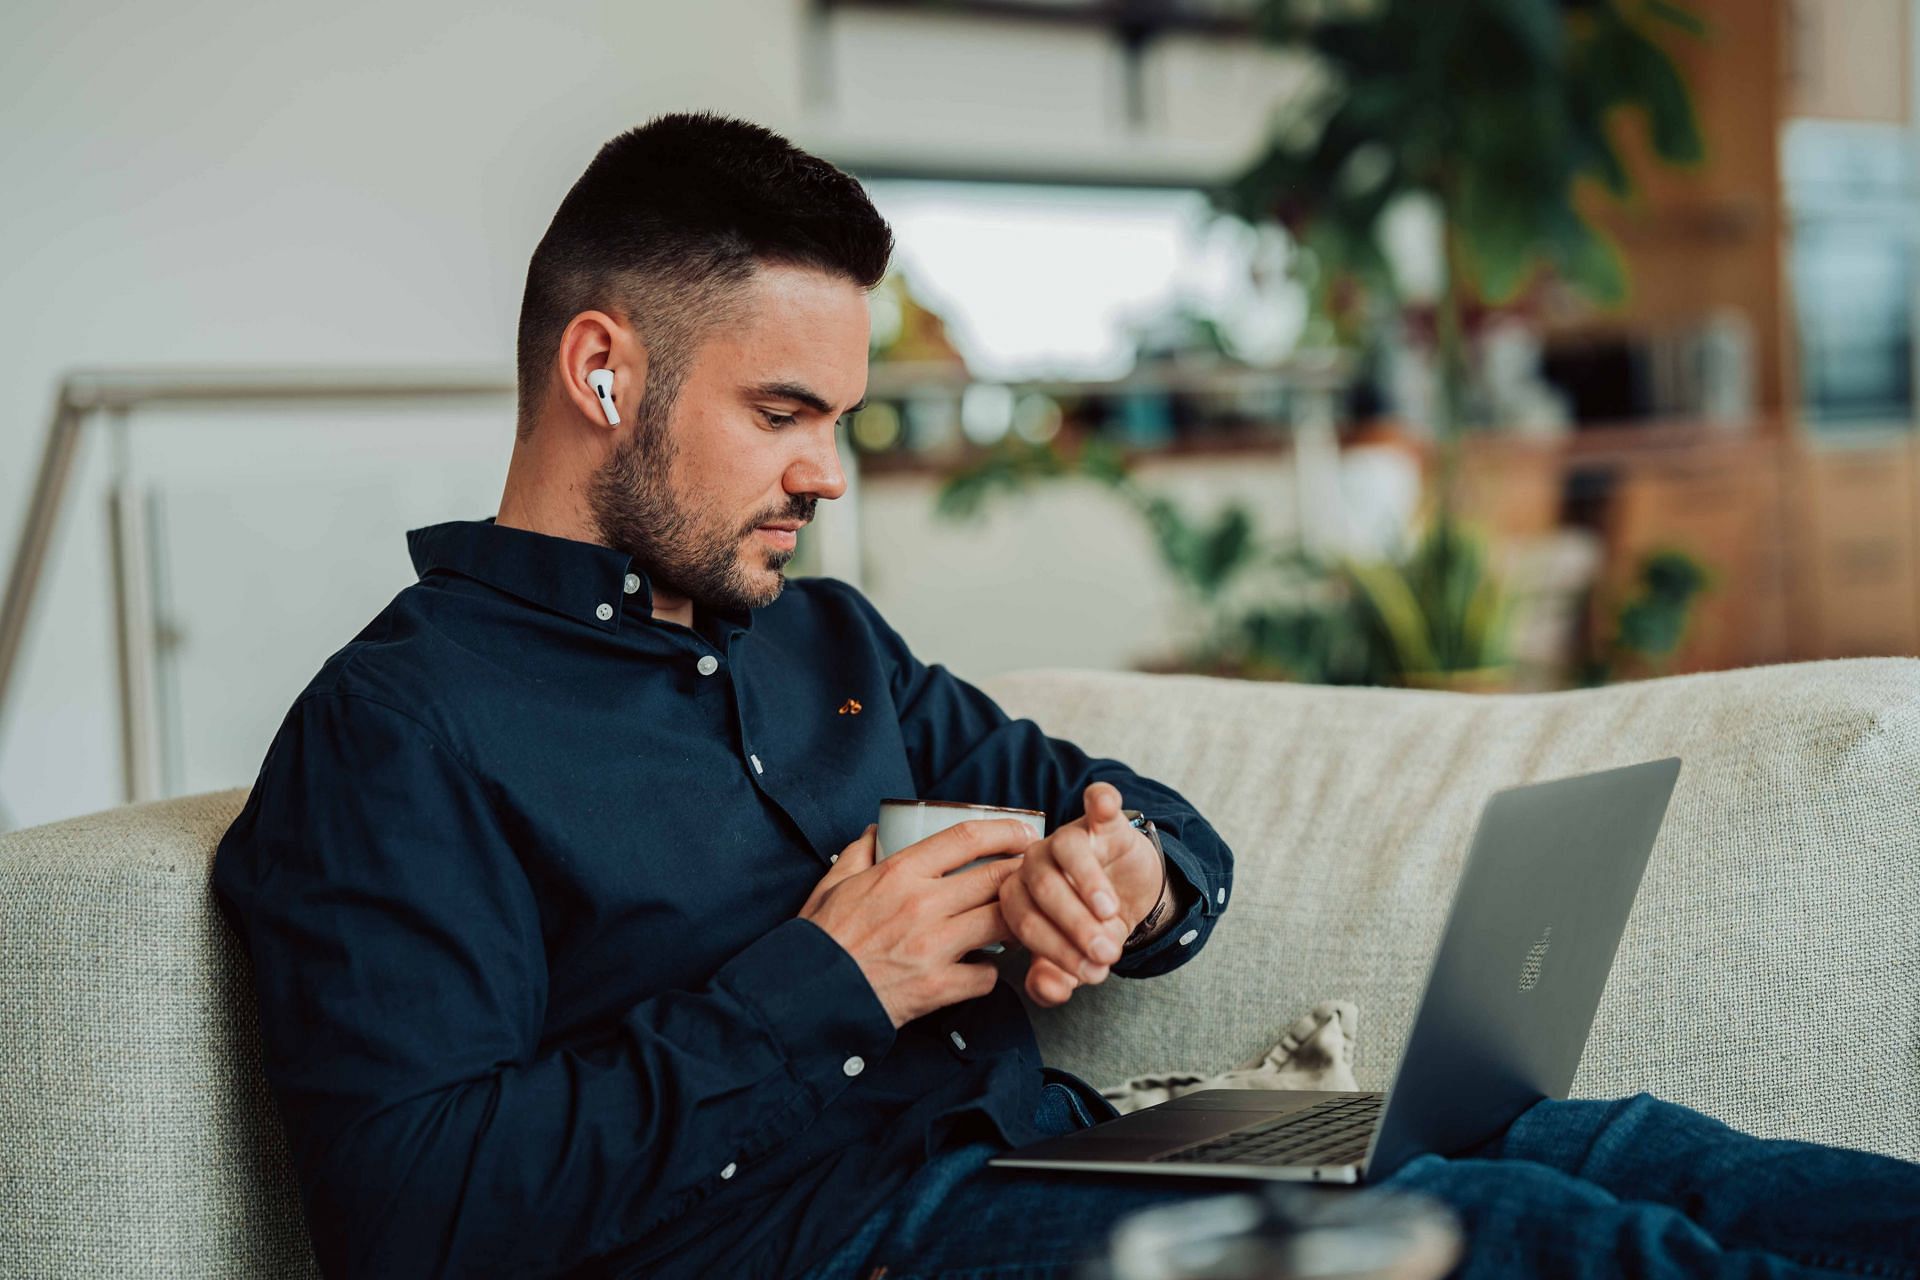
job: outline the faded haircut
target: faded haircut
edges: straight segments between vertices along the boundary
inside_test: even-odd
[[[531,257],[517,331],[518,439],[529,437],[549,386],[562,332],[577,314],[598,309],[629,323],[647,349],[648,369],[639,420],[663,422],[709,329],[736,317],[739,292],[761,264],[814,268],[871,289],[884,277],[893,248],[892,232],[855,178],[760,126],[707,112],[663,115],[607,141],[566,196]]]

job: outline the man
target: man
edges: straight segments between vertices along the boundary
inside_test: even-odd
[[[757,126],[698,114],[664,117],[608,143],[564,201],[530,264],[519,330],[519,426],[498,515],[411,531],[418,579],[326,664],[291,708],[215,861],[214,887],[253,958],[265,1058],[319,1257],[328,1275],[1065,1275],[1130,1208],[1216,1192],[1206,1184],[1043,1177],[984,1169],[986,1155],[1111,1114],[1086,1082],[1042,1065],[1015,990],[966,953],[998,940],[1027,948],[1027,996],[1057,1006],[1082,985],[1161,974],[1197,956],[1232,896],[1232,854],[1178,793],[1008,717],[974,687],[917,659],[860,593],[834,580],[782,582],[798,528],[845,488],[833,428],[866,399],[867,293],[885,273],[892,235],[853,180]],[[1475,1265],[1779,1265],[1814,1248],[1880,1265],[1897,1256],[1887,1195],[1920,1188],[1909,1165],[1797,1144],[1761,1144],[1646,1098],[1538,1106],[1483,1161],[1422,1158],[1394,1180],[1447,1197],[1467,1219]],[[1739,1202],[1648,1171],[1691,1143],[1685,1163],[1812,1167],[1854,1189],[1819,1202],[1823,1244],[1738,1220]],[[1047,838],[1007,820],[966,823],[876,863],[871,817],[888,796],[1044,809]],[[605,415],[594,384],[605,373],[620,423]],[[1021,625],[986,606],[980,625]]]

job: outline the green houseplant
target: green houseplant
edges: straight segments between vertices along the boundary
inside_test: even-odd
[[[1591,686],[1621,678],[1640,678],[1667,673],[1687,636],[1698,597],[1711,585],[1712,573],[1696,558],[1677,548],[1662,548],[1648,553],[1639,564],[1631,590],[1611,603],[1605,631],[1596,636],[1581,664],[1580,683]]]
[[[1623,112],[1644,117],[1655,156],[1669,164],[1696,165],[1705,155],[1690,94],[1659,37],[1704,30],[1694,14],[1669,0],[1268,0],[1258,11],[1264,37],[1310,56],[1323,86],[1308,111],[1279,128],[1260,157],[1214,195],[1217,206],[1250,221],[1276,217],[1293,232],[1313,263],[1314,294],[1323,313],[1407,305],[1406,295],[1382,246],[1382,222],[1401,201],[1422,201],[1433,211],[1444,274],[1430,317],[1438,380],[1434,427],[1440,462],[1434,514],[1410,559],[1397,566],[1356,566],[1350,571],[1397,652],[1400,678],[1413,683],[1446,683],[1448,673],[1484,671],[1499,653],[1499,592],[1483,542],[1460,527],[1454,512],[1459,433],[1467,420],[1469,371],[1462,317],[1512,300],[1547,275],[1603,305],[1622,301],[1628,284],[1619,252],[1579,211],[1580,188],[1594,182],[1614,200],[1629,200],[1635,188],[1612,131]]]
[[[1285,121],[1260,155],[1238,176],[1213,193],[1217,206],[1250,221],[1277,217],[1311,253],[1324,289],[1356,285],[1397,299],[1400,284],[1381,246],[1381,220],[1400,200],[1426,200],[1436,212],[1445,270],[1435,327],[1444,362],[1457,361],[1463,303],[1510,301],[1543,269],[1603,305],[1624,299],[1628,283],[1618,251],[1577,208],[1578,189],[1591,180],[1618,201],[1632,197],[1634,185],[1613,134],[1618,115],[1643,115],[1655,155],[1669,164],[1696,165],[1705,156],[1689,90],[1657,36],[1674,31],[1702,34],[1700,20],[1671,0],[1266,0],[1257,13],[1264,38],[1310,56],[1321,87],[1301,116]],[[1443,412],[1457,409],[1457,399],[1443,396]]]
[[[948,516],[977,511],[990,494],[1075,474],[1108,483],[1148,521],[1163,558],[1206,618],[1204,643],[1189,658],[1196,667],[1326,681],[1473,687],[1498,681],[1509,609],[1486,543],[1455,515],[1455,476],[1468,379],[1462,316],[1512,299],[1547,274],[1603,304],[1623,298],[1627,282],[1618,251],[1578,212],[1578,190],[1591,180],[1616,199],[1630,198],[1634,186],[1612,135],[1616,115],[1633,111],[1645,117],[1656,156],[1672,164],[1696,163],[1704,154],[1687,85],[1655,36],[1703,29],[1690,12],[1666,0],[1266,0],[1257,13],[1262,37],[1310,55],[1321,87],[1306,110],[1285,120],[1250,167],[1212,194],[1217,207],[1251,222],[1278,218],[1306,251],[1319,307],[1379,327],[1382,309],[1407,303],[1380,239],[1382,221],[1400,200],[1424,200],[1436,211],[1444,280],[1430,318],[1440,386],[1434,425],[1441,456],[1433,513],[1409,554],[1394,561],[1323,561],[1298,549],[1262,547],[1248,512],[1233,506],[1199,522],[1134,482],[1118,451],[1093,440],[1075,453],[1011,442],[950,478],[939,503]],[[1262,565],[1281,570],[1286,595],[1253,609],[1234,605],[1228,588]]]

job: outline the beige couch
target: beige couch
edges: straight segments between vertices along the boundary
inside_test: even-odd
[[[1221,1068],[1259,1053],[1292,1016],[1320,998],[1353,999],[1361,1009],[1356,1075],[1365,1088],[1387,1084],[1479,805],[1496,787],[1674,753],[1686,762],[1575,1084],[1588,1097],[1648,1089],[1763,1134],[1807,1137],[1920,1159],[1920,660],[1876,659],[1776,667],[1551,695],[1494,696],[1240,684],[1197,678],[1056,672],[1008,676],[987,686],[1011,712],[1180,787],[1216,824],[1238,855],[1234,899],[1209,947],[1182,972],[1146,982],[1111,981],[1035,1018],[1048,1059],[1102,1084],[1166,1067]],[[210,850],[244,799],[239,789],[92,815],[0,838],[0,1276],[282,1276],[314,1270],[275,1117],[259,1071],[248,972],[207,893]]]

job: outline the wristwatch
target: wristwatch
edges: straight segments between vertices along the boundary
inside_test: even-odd
[[[1123,944],[1123,951],[1134,946],[1157,926],[1171,905],[1167,891],[1167,860],[1164,848],[1155,824],[1139,810],[1123,809],[1122,814],[1134,828],[1145,834],[1161,857],[1162,884],[1154,906],[1129,935]]]

